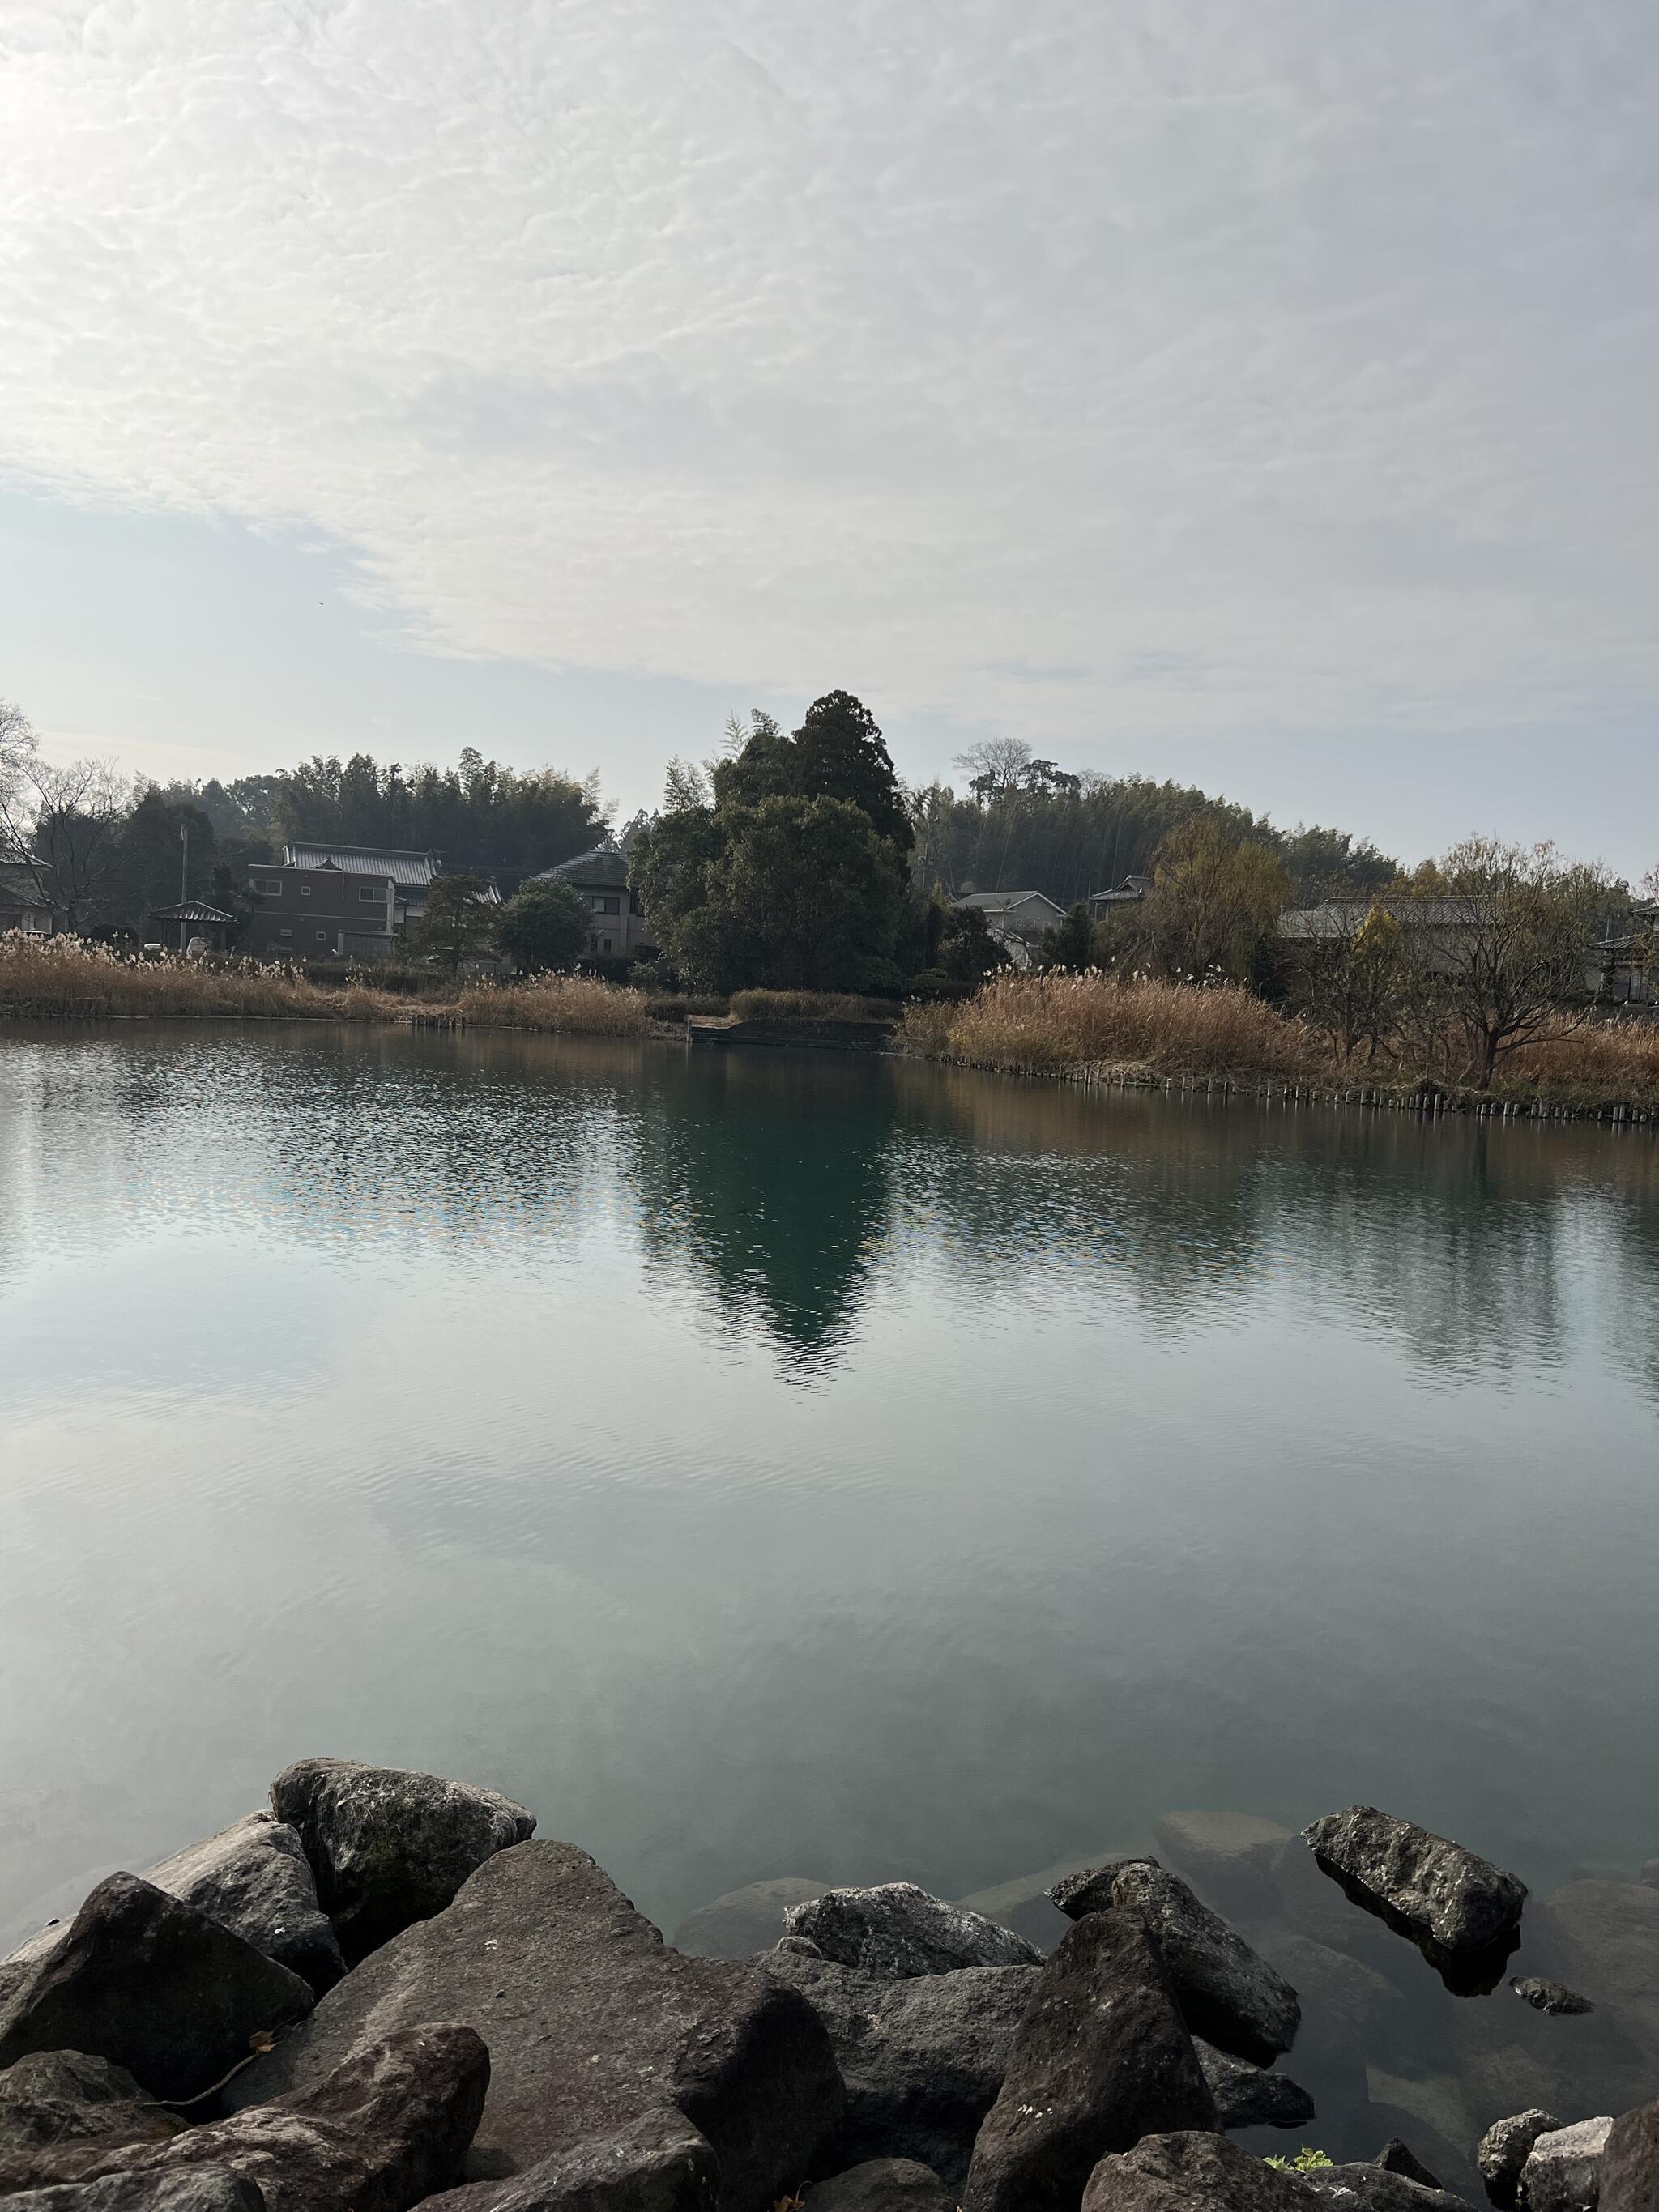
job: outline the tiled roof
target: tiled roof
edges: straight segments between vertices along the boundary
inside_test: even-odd
[[[190,901],[168,908],[149,909],[149,920],[216,925],[230,924],[234,918],[232,915],[201,901]]]
[[[629,864],[628,856],[614,847],[599,847],[575,856],[538,873],[532,880],[538,882],[568,881],[580,884],[620,889],[628,886]]]
[[[387,878],[404,886],[425,889],[440,872],[440,864],[433,853],[299,841],[284,845],[284,866],[307,870],[330,868],[346,873]]]

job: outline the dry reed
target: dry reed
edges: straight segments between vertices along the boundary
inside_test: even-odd
[[[869,1021],[893,1022],[899,1010],[891,1001],[869,999],[853,994],[753,988],[737,992],[730,1000],[730,1013],[738,1020],[755,1021],[810,1020],[842,1023]]]
[[[915,1006],[907,1011],[903,1039],[932,1056],[1012,1071],[1049,1072],[1094,1066],[1155,1074],[1242,1073],[1275,1078],[1310,1073],[1318,1060],[1317,1048],[1309,1032],[1239,987],[1228,984],[1194,988],[1139,978],[1123,983],[1098,971],[998,976],[963,1004]]]

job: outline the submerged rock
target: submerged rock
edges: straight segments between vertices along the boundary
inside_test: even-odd
[[[688,1955],[735,1962],[744,1960],[773,1945],[785,1934],[788,1909],[822,1896],[828,1884],[799,1877],[781,1877],[755,1882],[721,1896],[682,1921],[670,1940],[674,1948]]]
[[[1203,2074],[1215,2100],[1219,2125],[1224,2130],[1264,2125],[1284,2129],[1305,2127],[1316,2116],[1314,2099],[1295,2081],[1213,2047],[1194,2036],[1194,2045]]]
[[[1316,1820],[1304,1832],[1322,1863],[1334,1869],[1373,1900],[1424,1933],[1447,1953],[1484,1949],[1500,1939],[1518,1923],[1528,1892],[1524,1884],[1463,1847],[1413,1824],[1364,1805]]]
[[[315,1881],[297,1829],[264,1812],[255,1813],[148,1869],[146,1880],[227,1927],[259,1951],[303,1978],[319,1996],[345,1972],[344,1960],[332,1926],[319,1905]]]
[[[1213,2133],[1179,2132],[1147,2135],[1127,2152],[1105,2155],[1091,2171],[1082,2200],[1083,2212],[1314,2212],[1316,2200],[1297,2178],[1271,2166]]]
[[[434,2020],[465,2022],[484,2038],[491,2059],[490,2090],[465,2178],[482,2181],[519,2172],[650,2118],[678,2110],[708,2137],[720,2162],[720,2202],[725,2212],[757,2212],[810,2172],[817,2141],[838,2122],[844,2094],[826,2031],[811,2006],[792,1990],[745,1966],[686,1958],[671,1948],[586,1854],[562,1843],[520,1843],[487,1859],[441,1913],[410,1926],[334,1987],[307,2024],[232,2086],[231,2100],[241,2106],[314,2082],[390,2029]]]
[[[137,1876],[118,1873],[96,1887],[70,1927],[0,2002],[0,2067],[32,2052],[70,2050],[100,2057],[128,2070],[151,2095],[167,2101],[194,2098],[252,2051],[256,2034],[279,2031],[303,2017],[316,2002],[311,1986],[216,1922]]]
[[[1109,2153],[1127,2150],[1146,2134],[1217,2127],[1216,2106],[1187,2031],[1158,1944],[1137,1914],[1115,1906],[1082,1919],[1045,1965],[1012,2042],[1003,2085],[975,2142],[963,2200],[965,2212],[1072,2212],[1096,2163]]]
[[[315,1877],[319,1901],[331,1918],[347,1958],[356,1960],[408,1926],[442,1911],[470,1875],[492,1855],[533,1835],[536,1816],[499,1793],[420,1773],[319,1757],[295,1763],[271,1784],[270,1799],[275,1818],[296,1830]]]
[[[1521,2172],[1517,2198],[1527,2212],[1594,2212],[1598,2202],[1601,2155],[1615,2121],[1609,2114],[1538,2136]]]
[[[1183,1881],[1152,1861],[1131,1861],[1069,1878],[1054,1887],[1053,1900],[1073,1919],[1112,1905],[1136,1911],[1156,1936],[1185,2018],[1195,2036],[1263,2066],[1292,2045],[1300,2017],[1296,1990],[1218,1916],[1203,1905]]]
[[[933,1896],[912,1883],[895,1882],[868,1888],[831,1888],[818,1898],[791,1908],[786,1916],[788,1934],[811,1942],[824,1959],[896,1979],[967,1968],[1038,1965],[1042,1956],[1034,1945],[1014,1931]]]
[[[1435,2174],[1417,2158],[1402,2137],[1395,2136],[1390,2138],[1372,2163],[1389,2172],[1400,2175],[1426,2188],[1445,2193],[1443,2185]]]
[[[1536,2010],[1550,2015],[1584,2015],[1595,2009],[1591,2001],[1559,1982],[1540,1977],[1512,1978],[1509,1985],[1513,1992]]]

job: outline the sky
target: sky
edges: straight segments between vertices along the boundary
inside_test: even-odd
[[[1192,779],[1291,822],[1333,820],[1414,860],[1473,829],[1559,842],[1636,876],[1659,860],[1659,15],[1644,0],[1415,0],[1334,9],[1328,0],[0,0],[0,679],[58,757],[89,751],[165,778],[280,768],[318,750],[449,760],[468,742],[513,764],[599,771],[622,817],[657,799],[666,757],[713,751],[726,714],[759,704],[785,718],[837,685],[866,699],[908,779],[941,775],[975,738],[1015,734],[1069,767]]]

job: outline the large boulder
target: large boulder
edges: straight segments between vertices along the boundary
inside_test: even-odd
[[[822,1896],[828,1884],[802,1877],[780,1877],[754,1882],[719,1897],[684,1920],[670,1939],[673,1948],[690,1956],[732,1961],[742,1961],[776,1943],[784,1934],[789,1909]]]
[[[1267,2065],[1294,2042],[1300,2015],[1296,1990],[1218,1917],[1204,1905],[1183,1881],[1152,1861],[1127,1862],[1064,1881],[1051,1893],[1056,1905],[1074,1919],[1112,1905],[1139,1913],[1157,1938],[1186,2020],[1194,2035],[1259,2065]]]
[[[824,2180],[810,2191],[807,2201],[811,2212],[953,2212],[955,2199],[935,2172],[920,2162],[896,2157],[868,2160]]]
[[[1091,2171],[1103,2156],[1128,2149],[1146,2134],[1217,2128],[1217,2114],[1155,1938],[1136,1913],[1115,1907],[1081,1920],[1045,1965],[1012,2043],[1002,2087],[978,2135],[963,2198],[964,2212],[1074,2212]]]
[[[426,1774],[319,1757],[295,1762],[270,1785],[274,1817],[297,1831],[315,1877],[319,1900],[331,1920],[346,1957],[354,1962],[408,1926],[442,1911],[471,1873],[496,1852],[532,1837],[536,1816],[501,1794]]]
[[[333,1927],[319,1906],[315,1881],[297,1829],[264,1812],[255,1813],[149,1869],[145,1878],[164,1891],[221,1923],[257,1949],[304,1978],[319,1996],[346,1971]]]
[[[718,2164],[707,2138],[677,2111],[654,2113],[609,2136],[589,2140],[507,2179],[466,2184],[425,2201],[420,2212],[714,2212],[718,2189]]]
[[[968,1968],[1038,1965],[1042,1955],[1029,1940],[974,1912],[937,1898],[912,1883],[895,1882],[868,1888],[831,1888],[817,1899],[791,1908],[786,1917],[789,1935],[811,1942],[825,1959],[896,1979]]]
[[[128,2071],[103,2058],[69,2050],[28,2054],[0,2074],[0,2197],[63,2172],[60,2153],[66,2145],[85,2146],[89,2161],[102,2149],[125,2143],[164,2142],[181,2131],[185,2122],[149,2099]],[[42,2172],[43,2150],[57,2160]]]
[[[455,2180],[483,2104],[489,2073],[489,2056],[480,2039],[468,2027],[441,2025],[397,2033],[350,2057],[323,2081],[216,2122],[185,2130],[167,2144],[107,2150],[96,2172],[156,2177],[200,2169],[226,2170],[257,2185],[270,2212],[402,2212]]]
[[[847,2089],[846,2117],[825,2154],[838,2166],[893,2157],[924,2164],[955,2189],[965,2179],[975,2134],[1001,2087],[1012,2042],[1039,1977],[1033,1967],[971,1968],[896,1981],[836,1964],[787,1942],[755,1960],[757,1967],[787,1982],[808,1999],[825,2023]]]
[[[1609,2132],[1601,2154],[1599,2195],[1600,2212],[1659,2212],[1659,2099],[1620,2115]]]
[[[491,2087],[465,2179],[496,2179],[674,2108],[706,2134],[719,2160],[723,2212],[751,2212],[808,2173],[817,2139],[839,2120],[843,2093],[828,2037],[814,2009],[792,1990],[745,1966],[686,1958],[672,1951],[587,1855],[565,1844],[531,1841],[487,1859],[441,1913],[409,1926],[329,1992],[306,2025],[231,2087],[231,2100],[243,2106],[319,2081],[344,2059],[393,2028],[434,2020],[465,2022],[483,2036],[491,2053]]]
[[[136,1876],[117,1873],[98,1884],[64,1935],[34,1963],[0,2003],[0,2067],[33,2052],[69,2049],[98,2056],[127,2069],[151,2095],[169,2102],[195,2098],[248,2055],[258,2035],[278,2032],[306,2015],[315,2001],[311,1986],[217,1922]]]
[[[1522,2167],[1518,2189],[1519,2201],[1528,2212],[1594,2212],[1598,2202],[1601,2155],[1615,2122],[1613,2115],[1588,2119],[1537,2136]]]
[[[1066,1877],[1128,1859],[1152,1856],[1150,1840],[1133,1844],[1098,1850],[1088,1856],[1071,1858],[968,1894],[955,1901],[963,1907],[1026,1937],[1044,1957],[1053,1951],[1068,1933],[1068,1917],[1053,1903],[1051,1891]]]
[[[1484,1949],[1502,1939],[1518,1923],[1528,1893],[1525,1884],[1457,1844],[1370,1806],[1356,1806],[1316,1820],[1304,1832],[1322,1865],[1334,1869],[1379,1906],[1398,1917],[1448,1953]]]
[[[1535,2107],[1497,2120],[1487,2129],[1478,2147],[1475,2160],[1482,2180],[1491,2196],[1498,2203],[1512,2202],[1522,2171],[1533,2147],[1540,2136],[1560,2130],[1564,2124],[1552,2112]]]
[[[1219,2050],[1194,2036],[1194,2045],[1202,2072],[1214,2098],[1219,2124],[1224,2130],[1264,2125],[1283,2129],[1302,2129],[1316,2116],[1315,2100],[1297,2082]]]
[[[1468,2212],[1464,2200],[1450,2193],[1422,2184],[1397,2171],[1371,2162],[1349,2162],[1304,2170],[1299,2177],[1312,2193],[1337,2205],[1342,2212]]]
[[[268,2212],[265,2200],[257,2185],[222,2168],[202,2168],[194,2171],[161,2174],[119,2175],[88,2183],[52,2185],[7,2198],[8,2212]]]
[[[1315,2212],[1316,2201],[1296,2178],[1271,2166],[1220,2136],[1200,2131],[1149,2134],[1126,2152],[1105,2155],[1091,2172],[1082,2200],[1083,2212]]]
[[[1443,2191],[1443,2185],[1436,2173],[1424,2164],[1401,2136],[1393,2136],[1388,2141],[1372,2162],[1376,2166],[1436,2191]]]

